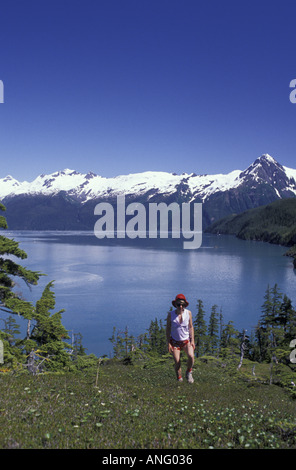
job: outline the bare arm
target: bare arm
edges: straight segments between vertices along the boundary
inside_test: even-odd
[[[192,314],[190,310],[189,312],[189,332],[190,342],[193,348],[194,349],[195,349],[194,332],[192,317]]]

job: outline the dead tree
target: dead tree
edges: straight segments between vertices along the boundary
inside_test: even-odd
[[[42,367],[41,367],[43,363],[45,360],[49,360],[49,355],[45,357],[39,362],[36,361],[36,354],[34,350],[32,350],[30,351],[28,359],[27,364],[24,365],[32,375],[36,375],[41,371]]]
[[[239,370],[242,365],[243,360],[244,356],[244,354],[246,347],[245,343],[246,339],[246,330],[244,329],[241,343],[240,348],[240,361],[237,368]]]

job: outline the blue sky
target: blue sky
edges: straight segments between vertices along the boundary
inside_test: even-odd
[[[261,1],[135,0],[3,0],[0,5],[0,78],[4,84],[4,103],[0,105],[0,132],[1,178],[9,174],[20,180],[33,180],[38,174],[69,168],[85,173],[89,171],[108,177],[149,170],[156,170],[180,173],[225,173],[235,169],[244,169],[263,153],[269,153],[282,164],[296,168],[295,154],[296,106],[289,101],[290,81],[296,77],[295,48],[296,31],[295,27],[296,5],[295,0]]]

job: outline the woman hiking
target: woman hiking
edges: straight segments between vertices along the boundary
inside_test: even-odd
[[[183,294],[178,294],[172,302],[172,304],[176,309],[168,313],[167,322],[166,334],[168,347],[168,351],[173,354],[173,356],[175,363],[175,369],[178,381],[183,381],[181,369],[181,362],[180,360],[181,350],[184,350],[188,358],[186,376],[188,383],[193,383],[194,381],[192,374],[192,369],[194,362],[194,351],[195,347],[194,338],[194,332],[191,311],[186,308],[189,304],[186,298]]]

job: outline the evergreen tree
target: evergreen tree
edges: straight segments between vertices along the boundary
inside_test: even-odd
[[[0,332],[0,340],[3,341],[4,349],[4,361],[6,365],[13,366],[18,362],[22,362],[22,353],[19,347],[20,340],[16,338],[16,335],[20,334],[19,327],[15,319],[10,315],[7,320],[2,318],[0,320],[4,322],[5,327]]]
[[[73,343],[72,347],[73,351],[72,353],[72,357],[74,361],[77,361],[78,356],[82,356],[85,355],[85,349],[83,346],[82,341],[82,337],[81,333],[76,333],[74,334],[73,335]]]
[[[277,337],[277,347],[275,353],[277,358],[281,360],[281,362],[288,364],[290,363],[290,341],[296,338],[296,312],[292,305],[291,299],[285,294],[282,301],[278,318],[277,317],[278,330],[281,329],[281,335]]]
[[[216,354],[219,347],[219,322],[217,310],[218,306],[214,305],[211,310],[208,327],[207,348],[207,352],[212,355]]]
[[[116,331],[116,327],[113,327],[113,330],[111,338],[109,338],[109,340],[113,345],[113,353],[114,357],[118,358],[122,356],[121,347],[120,336],[118,332]]]
[[[249,359],[253,361],[260,362],[260,353],[259,346],[256,335],[256,334],[253,328],[251,331],[250,337],[248,339],[248,345],[247,354]]]
[[[5,321],[5,326],[0,335],[0,339],[4,338],[5,348],[5,361],[10,363],[23,362],[22,346],[29,355],[28,362],[31,361],[32,369],[37,370],[34,364],[37,353],[34,349],[39,348],[38,353],[41,361],[50,356],[50,361],[47,362],[47,368],[58,368],[69,364],[70,358],[66,350],[70,346],[63,341],[69,338],[67,331],[61,323],[61,316],[62,310],[51,315],[49,311],[53,309],[55,305],[54,294],[51,289],[54,283],[48,283],[44,290],[40,299],[36,302],[36,306],[22,298],[22,294],[17,293],[15,288],[17,284],[23,283],[30,288],[38,283],[39,278],[43,275],[39,272],[30,270],[17,263],[15,259],[23,260],[27,258],[27,254],[19,248],[19,243],[2,235],[0,235],[0,310],[10,314],[17,314],[27,321],[27,337],[23,340],[16,340],[14,335],[19,333],[15,320],[11,316]],[[6,217],[0,215],[0,229],[7,229]],[[5,212],[5,207],[0,203],[0,210]],[[35,325],[31,334],[31,325],[34,321]]]
[[[7,319],[0,319],[4,322],[5,326],[6,327],[2,329],[2,331],[7,337],[8,341],[10,345],[14,345],[16,344],[18,340],[17,341],[16,335],[20,335],[20,325],[18,325],[15,319],[10,315]]]
[[[128,357],[129,352],[132,351],[132,347],[133,341],[131,336],[129,336],[128,329],[127,325],[123,333],[123,337],[124,353],[124,357]]]
[[[207,329],[205,319],[205,313],[203,303],[201,299],[198,299],[197,304],[198,311],[193,322],[194,330],[194,334],[195,338],[196,346],[195,352],[198,358],[199,357],[206,353],[206,337]]]
[[[12,258],[17,258],[22,260],[27,258],[27,254],[19,248],[19,243],[2,235],[0,237],[0,309],[9,313],[16,313],[22,315],[22,317],[28,320],[32,320],[33,311],[33,307],[31,303],[24,300],[13,289],[16,284],[16,279],[23,282],[28,286],[36,285],[41,275],[40,273],[29,270],[15,262]],[[7,225],[5,217],[1,215],[0,218],[0,229],[7,229]],[[0,203],[0,211],[6,211],[5,207]]]
[[[217,351],[216,353],[218,358],[220,354],[220,353],[222,337],[224,324],[223,323],[223,319],[222,308],[220,308],[219,319],[219,338]]]
[[[70,345],[63,340],[70,338],[67,331],[61,322],[61,315],[64,310],[61,310],[52,314],[49,312],[55,308],[55,297],[52,290],[53,282],[49,282],[44,289],[41,298],[37,301],[34,316],[36,323],[34,327],[29,340],[24,343],[27,350],[35,343],[41,356],[50,358],[47,364],[47,368],[54,369],[69,365],[70,359],[67,349],[70,349]]]
[[[270,356],[268,357],[269,346],[269,342],[267,328],[263,326],[262,325],[260,321],[259,321],[256,327],[255,331],[255,335],[258,347],[258,358],[259,362],[263,362],[265,360],[270,360]]]
[[[135,341],[134,337],[129,335],[128,329],[127,325],[123,331],[116,331],[116,327],[113,328],[113,332],[112,337],[108,339],[113,343],[113,351],[114,357],[115,357],[119,359],[124,359],[129,357],[130,352],[134,350],[135,346]]]
[[[221,342],[221,353],[223,357],[227,356],[228,355],[234,356],[239,353],[240,340],[239,339],[239,333],[235,328],[233,324],[233,321],[229,321],[222,331]]]
[[[28,269],[17,263],[16,260],[23,260],[27,258],[27,254],[19,248],[19,243],[0,234],[0,310],[9,314],[17,314],[28,321],[28,325],[32,319],[34,314],[34,307],[30,302],[23,300],[22,295],[16,292],[16,285],[23,283],[30,288],[37,283],[41,275],[39,272],[35,272]],[[11,332],[7,331],[7,324],[1,336],[4,340],[4,360],[11,365],[20,360],[21,350],[11,345]],[[7,230],[7,223],[5,217],[0,214],[0,230]],[[4,205],[0,203],[0,211],[4,212],[6,210]],[[14,326],[10,315],[10,325],[9,329]]]
[[[148,333],[146,332],[144,333],[139,335],[137,339],[137,344],[139,349],[145,352],[147,351],[148,347]]]
[[[268,285],[264,298],[266,298],[262,306],[261,324],[266,327],[274,327],[280,317],[281,308],[282,302],[282,295],[278,288],[276,283],[271,289]]]
[[[157,318],[155,318],[155,320],[151,322],[148,330],[149,338],[149,350],[156,353],[161,354],[165,354],[167,351],[166,340],[166,336],[165,329],[161,320],[160,320],[159,324]]]
[[[268,285],[264,298],[265,300],[262,306],[262,315],[256,331],[256,336],[258,343],[260,360],[269,362],[272,360],[276,362],[280,361],[288,363],[289,353],[289,347],[290,341],[296,337],[296,313],[291,301],[287,296],[282,294],[279,290],[276,283],[272,289]]]
[[[166,332],[166,320],[164,325],[162,320],[160,320],[159,325],[159,333],[158,346],[158,350],[160,354],[166,354],[167,352]]]
[[[296,311],[292,305],[291,299],[285,294],[282,301],[280,313],[278,321],[283,326],[284,332],[284,339],[285,343],[289,344],[291,340],[296,339]]]
[[[268,286],[264,297],[265,301],[262,306],[261,327],[262,340],[265,346],[265,353],[264,360],[270,360],[272,359],[276,361],[276,349],[283,343],[284,333],[282,326],[284,322],[282,307],[282,295],[278,288],[277,283],[271,288]]]

